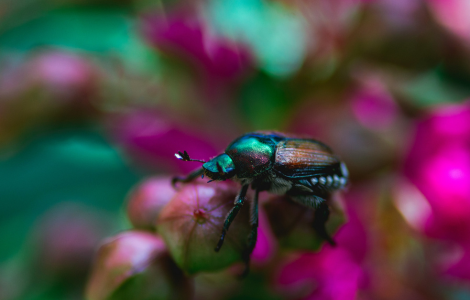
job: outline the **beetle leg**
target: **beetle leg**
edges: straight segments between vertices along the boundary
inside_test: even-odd
[[[241,208],[245,200],[245,198],[249,185],[247,184],[243,185],[241,190],[234,203],[234,206],[228,214],[225,220],[220,239],[215,249],[216,252],[218,252],[222,246],[223,244],[226,233],[228,231],[229,227]]]
[[[336,243],[327,232],[325,226],[325,224],[328,219],[330,212],[329,208],[325,201],[322,201],[322,202],[318,204],[315,210],[314,215],[313,227],[319,236],[326,240],[330,245],[335,246],[336,246]]]
[[[259,221],[258,222],[259,217],[258,210],[258,203],[259,189],[257,189],[255,193],[255,197],[252,203],[250,214],[251,214],[250,224],[251,222],[251,231],[248,237],[248,247],[243,254],[243,258],[245,262],[245,270],[241,276],[244,277],[248,275],[249,271],[250,256],[254,249],[257,241],[257,232]]]
[[[174,187],[177,182],[187,183],[190,182],[200,176],[203,175],[205,169],[201,168],[199,169],[198,169],[189,174],[188,176],[184,177],[176,176],[178,177],[173,177],[171,182],[173,187]]]

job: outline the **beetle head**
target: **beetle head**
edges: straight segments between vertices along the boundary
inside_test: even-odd
[[[213,180],[225,180],[230,178],[235,175],[235,167],[232,160],[228,155],[224,153],[214,158],[207,162],[203,166],[204,170],[204,174],[208,177]]]

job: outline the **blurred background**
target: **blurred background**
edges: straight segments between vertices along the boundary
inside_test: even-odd
[[[94,256],[102,239],[131,228],[125,209],[133,190],[149,178],[189,173],[196,165],[175,160],[174,152],[186,150],[194,158],[207,159],[221,152],[234,138],[248,131],[275,130],[309,135],[329,144],[348,165],[352,184],[344,194],[346,223],[335,236],[339,249],[323,248],[319,251],[292,250],[281,260],[268,259],[277,246],[259,250],[257,266],[249,280],[218,284],[211,298],[223,299],[470,299],[470,101],[470,0],[196,0],[192,1],[124,0],[0,0],[0,299],[83,299]],[[204,299],[208,289],[195,278],[195,298]]]

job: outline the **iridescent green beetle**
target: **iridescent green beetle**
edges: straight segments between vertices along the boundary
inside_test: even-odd
[[[325,200],[332,191],[342,189],[348,183],[348,171],[344,163],[335,155],[329,147],[318,141],[307,138],[299,138],[276,132],[253,132],[244,135],[236,139],[226,148],[225,153],[219,155],[207,162],[202,160],[191,159],[186,151],[175,154],[177,158],[186,161],[196,161],[204,163],[202,167],[184,178],[178,177],[173,178],[173,185],[177,182],[189,182],[200,176],[206,176],[212,180],[221,180],[232,179],[241,183],[242,188],[234,203],[234,206],[227,216],[223,226],[221,236],[214,251],[219,251],[223,244],[226,232],[245,201],[245,196],[250,185],[256,191],[252,206],[252,230],[249,237],[249,248],[243,256],[248,265],[250,255],[256,243],[258,222],[258,195],[260,191],[267,191],[275,194],[288,195],[295,201],[304,206],[315,209],[314,226],[318,234],[331,244],[335,244],[326,231],[325,224],[329,215],[329,209]]]

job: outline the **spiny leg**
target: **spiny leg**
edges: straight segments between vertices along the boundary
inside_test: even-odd
[[[319,236],[327,241],[330,245],[335,246],[336,246],[336,243],[327,232],[325,226],[326,223],[329,217],[330,212],[329,207],[324,200],[316,206],[314,214],[313,227]]]
[[[234,203],[234,206],[228,214],[225,220],[220,239],[215,249],[216,252],[218,252],[222,246],[223,244],[226,233],[230,226],[232,222],[238,213],[242,206],[245,200],[245,198],[249,185],[244,185],[241,190]]]
[[[248,248],[244,251],[243,255],[243,259],[245,263],[245,269],[241,277],[247,276],[249,272],[250,256],[254,249],[256,244],[257,238],[257,231],[259,223],[258,218],[259,220],[258,207],[258,202],[259,190],[257,189],[255,193],[255,196],[252,204],[250,213],[251,215],[250,221],[251,225],[251,231],[248,237]]]
[[[174,187],[177,182],[187,183],[192,181],[203,174],[205,169],[201,168],[199,169],[198,169],[189,174],[188,176],[184,177],[176,176],[178,177],[173,177],[171,182]]]

